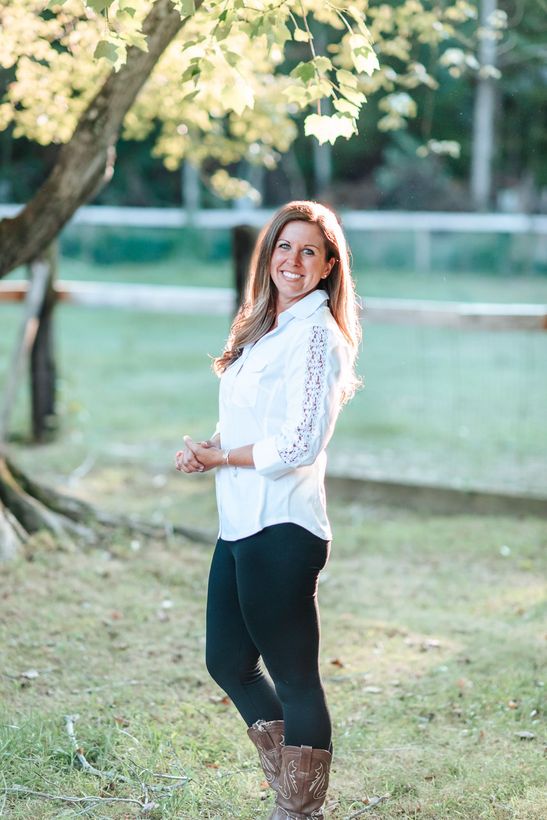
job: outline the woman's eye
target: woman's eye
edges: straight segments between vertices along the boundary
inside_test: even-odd
[[[311,254],[309,255],[314,255],[314,251],[311,249],[307,248],[306,250],[305,248],[306,253]]]

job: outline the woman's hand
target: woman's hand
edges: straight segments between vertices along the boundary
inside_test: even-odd
[[[177,452],[175,462],[177,470],[182,471],[188,474],[196,472],[205,472],[223,463],[223,457],[219,445],[219,435],[210,440],[199,442],[195,442],[188,436],[184,436],[185,448]]]
[[[223,453],[216,439],[203,442],[194,442],[189,436],[185,436],[184,439],[186,447],[190,452],[192,458],[200,464],[202,468],[202,472],[221,466],[224,462]]]

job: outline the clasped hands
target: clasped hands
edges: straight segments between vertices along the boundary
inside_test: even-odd
[[[216,467],[221,466],[224,462],[224,456],[219,444],[219,438],[216,436],[212,439],[206,441],[196,442],[186,435],[184,437],[185,446],[183,450],[177,451],[175,461],[176,469],[186,473],[205,472]]]

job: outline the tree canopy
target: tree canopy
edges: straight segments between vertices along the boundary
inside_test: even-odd
[[[464,0],[404,0],[389,4],[363,0],[327,2],[320,0],[172,0],[181,18],[178,30],[161,55],[123,121],[123,136],[138,139],[155,132],[154,152],[173,170],[185,157],[208,171],[209,183],[221,193],[235,196],[245,192],[245,184],[231,179],[223,168],[242,159],[271,168],[296,137],[295,117],[305,114],[305,133],[325,143],[357,133],[359,115],[370,95],[381,92],[381,129],[401,128],[417,111],[411,92],[419,86],[436,87],[436,68],[455,58],[454,39],[463,23],[476,17],[476,4]],[[0,130],[12,124],[14,137],[25,137],[41,145],[70,141],[78,122],[111,72],[121,71],[131,50],[150,48],[143,23],[158,0],[50,0],[2,0],[1,17],[0,63],[11,75],[0,105]],[[434,47],[439,57],[428,69],[419,58],[424,45]],[[313,34],[320,28],[328,31],[327,46],[320,52]]]

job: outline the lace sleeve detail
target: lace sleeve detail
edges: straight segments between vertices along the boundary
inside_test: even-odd
[[[318,412],[321,396],[325,385],[328,332],[325,328],[313,325],[306,356],[305,377],[301,418],[294,431],[294,435],[284,448],[279,451],[280,458],[287,464],[293,464],[300,461],[309,450],[318,416]]]

